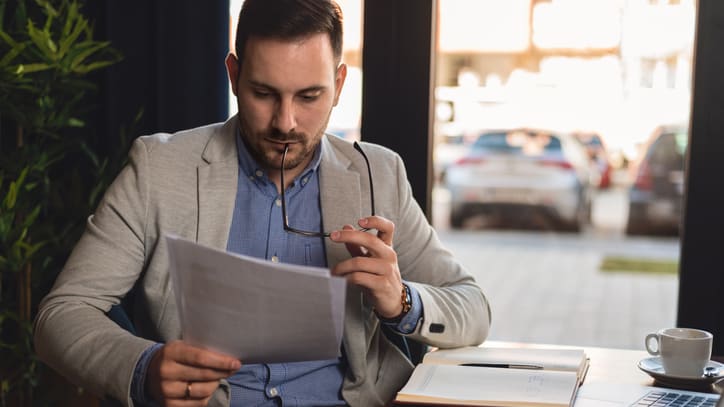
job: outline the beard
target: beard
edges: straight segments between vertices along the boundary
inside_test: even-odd
[[[250,154],[258,164],[265,168],[276,170],[281,170],[282,157],[284,150],[284,144],[288,143],[292,144],[289,149],[284,164],[284,170],[288,170],[293,169],[306,162],[312,156],[320,138],[321,137],[312,137],[304,133],[293,131],[286,133],[273,129],[269,131],[257,132],[251,131],[240,119],[240,123],[242,135],[242,139]],[[276,142],[273,147],[269,146],[268,141]],[[317,143],[313,142],[317,139]]]

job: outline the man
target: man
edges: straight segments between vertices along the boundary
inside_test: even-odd
[[[432,346],[449,347],[482,343],[491,321],[487,302],[471,276],[444,249],[413,198],[400,157],[383,147],[364,143],[358,150],[349,142],[324,134],[332,108],[337,104],[347,71],[341,62],[342,40],[341,12],[331,0],[246,0],[240,13],[235,55],[228,55],[226,64],[240,113],[226,122],[182,132],[138,138],[131,149],[129,164],[110,187],[49,295],[44,299],[35,325],[36,350],[42,359],[81,386],[131,405],[153,402],[166,406],[327,405],[382,406],[389,402],[411,374],[412,364],[381,330],[385,328]],[[175,301],[169,282],[166,232],[209,246],[283,262],[329,267],[332,274],[347,278],[348,286],[342,357],[334,360],[248,366],[234,357],[191,346],[181,341]],[[123,330],[105,316],[135,286],[134,321],[139,337]],[[286,209],[287,225],[280,210]]]

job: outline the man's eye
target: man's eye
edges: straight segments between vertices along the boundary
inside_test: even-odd
[[[271,96],[271,93],[267,91],[261,90],[254,90],[253,92],[254,96],[258,97],[259,98],[266,98]]]
[[[319,96],[319,94],[303,94],[300,96],[303,101],[309,102],[317,100]]]

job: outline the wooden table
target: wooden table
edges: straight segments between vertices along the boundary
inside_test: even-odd
[[[542,344],[490,341],[486,341],[483,346],[488,347],[538,348],[582,348],[590,359],[590,365],[588,373],[586,377],[586,382],[594,382],[598,381],[653,385],[653,379],[648,375],[637,367],[637,364],[640,360],[649,356],[646,351],[593,347],[584,347]]]
[[[548,348],[552,349],[569,348],[583,348],[590,361],[589,369],[582,387],[604,383],[618,383],[628,385],[636,385],[655,386],[654,379],[638,368],[638,361],[651,356],[644,350],[631,350],[583,346],[538,344],[495,341],[487,341],[481,346],[488,347],[525,348]],[[724,393],[724,379],[709,389],[694,389],[698,391],[707,391],[713,393]],[[402,404],[393,404],[391,406],[402,406]],[[404,404],[408,407],[413,405]]]

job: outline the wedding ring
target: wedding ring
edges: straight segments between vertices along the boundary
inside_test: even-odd
[[[186,387],[185,398],[188,399],[191,397],[191,382],[188,382]]]

